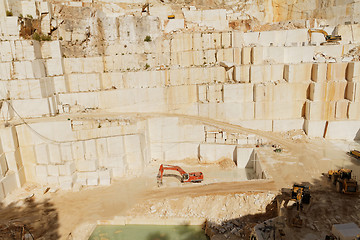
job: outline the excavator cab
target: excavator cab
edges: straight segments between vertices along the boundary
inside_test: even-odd
[[[190,174],[186,173],[182,175],[182,182],[185,182],[189,180],[189,175]]]

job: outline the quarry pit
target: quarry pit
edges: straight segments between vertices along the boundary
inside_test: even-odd
[[[360,160],[348,153],[360,148],[360,0],[331,1],[319,0],[284,1],[278,0],[253,1],[209,0],[108,0],[104,1],[38,0],[0,0],[0,239],[124,239],[126,226],[160,229],[149,233],[145,239],[175,239],[174,230],[180,239],[222,239],[325,239],[337,224],[353,223],[360,227],[359,195],[340,194],[325,175],[330,169],[351,169],[353,179],[360,183]],[[156,182],[160,164],[178,166],[187,172],[202,172],[204,177],[200,183],[182,182],[178,171],[165,172],[162,186]],[[311,203],[296,209],[296,202],[289,200],[284,189],[291,189],[294,183],[310,186]],[[97,226],[114,227],[122,226],[112,234],[96,231]],[[301,226],[295,226],[293,219],[301,220]]]

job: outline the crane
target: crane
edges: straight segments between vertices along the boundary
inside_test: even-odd
[[[181,182],[190,182],[197,183],[203,181],[203,173],[201,172],[192,172],[188,173],[184,171],[181,167],[178,166],[161,164],[159,170],[157,177],[157,181],[160,186],[162,183],[162,179],[164,174],[164,170],[172,170],[177,171],[180,173],[181,177]]]
[[[323,34],[326,42],[324,43],[330,43],[339,44],[339,40],[340,42],[342,39],[340,35],[329,35],[325,30],[319,29],[309,29],[308,32],[309,36],[309,40],[311,43],[311,39],[312,33],[319,33]]]

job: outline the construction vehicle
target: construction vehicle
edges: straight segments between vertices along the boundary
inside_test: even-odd
[[[328,44],[339,44],[339,41],[343,40],[341,39],[343,38],[339,35],[329,35],[325,30],[319,29],[309,29],[308,32],[309,36],[309,40],[311,43],[311,39],[312,33],[319,33],[323,34],[326,42],[322,43],[321,44],[321,45]]]
[[[157,177],[158,186],[159,185],[161,185],[164,174],[164,170],[172,170],[177,171],[181,174],[180,181],[183,183],[187,182],[198,183],[203,181],[203,173],[201,172],[192,172],[188,173],[184,171],[181,167],[178,166],[161,164],[159,170]]]
[[[291,190],[291,194],[290,199],[294,201],[295,199],[297,212],[294,217],[289,218],[291,226],[301,228],[303,225],[303,221],[301,217],[300,216],[300,212],[301,212],[303,208],[303,204],[309,204],[310,202],[311,195],[310,194],[310,187],[308,186],[298,184],[294,184]]]
[[[341,168],[343,169],[335,170],[329,170],[327,175],[334,185],[336,185],[336,190],[341,193],[351,194],[352,193],[356,193],[358,188],[357,183],[357,182],[354,178],[353,180],[351,175],[352,171],[353,170]]]
[[[175,19],[175,15],[168,15],[168,19]]]
[[[359,159],[360,159],[360,151],[356,150],[352,150],[351,152],[350,150],[350,155],[351,155]]]
[[[311,195],[310,194],[310,187],[308,186],[298,184],[294,184],[292,190],[291,195],[291,199],[296,201],[297,209],[298,211],[302,209],[304,203],[305,204],[309,204],[310,202]]]

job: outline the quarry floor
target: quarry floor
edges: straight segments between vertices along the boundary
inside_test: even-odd
[[[177,218],[186,223],[192,223],[207,220],[212,230],[208,231],[212,239],[249,239],[249,229],[255,224],[276,216],[272,200],[281,194],[280,188],[291,187],[293,183],[306,183],[310,185],[312,197],[311,202],[299,216],[305,219],[303,228],[285,227],[285,239],[322,239],[330,233],[332,224],[337,223],[354,222],[360,225],[359,205],[360,201],[359,195],[350,196],[336,193],[334,187],[320,174],[332,168],[346,167],[353,169],[356,177],[360,177],[360,161],[349,157],[345,152],[355,145],[343,141],[331,142],[321,139],[309,139],[300,131],[284,133],[272,133],[245,129],[235,125],[194,117],[187,117],[197,121],[201,121],[235,131],[247,131],[268,139],[271,143],[280,145],[284,150],[280,153],[275,153],[270,145],[257,148],[261,164],[271,178],[264,180],[241,181],[242,179],[231,178],[228,173],[234,171],[233,167],[216,164],[205,166],[192,162],[183,163],[184,168],[189,171],[200,170],[212,177],[200,184],[180,184],[176,179],[166,178],[162,187],[157,187],[156,178],[158,163],[154,162],[140,176],[118,179],[107,187],[89,187],[77,192],[65,191],[48,192],[44,194],[45,187],[29,183],[9,196],[0,206],[1,226],[8,226],[0,231],[0,239],[8,239],[20,233],[22,224],[26,224],[36,239],[85,239],[99,221],[103,223],[165,223]],[[212,173],[222,171],[218,176]],[[291,207],[286,214],[291,214]],[[235,235],[234,228],[238,230]]]

